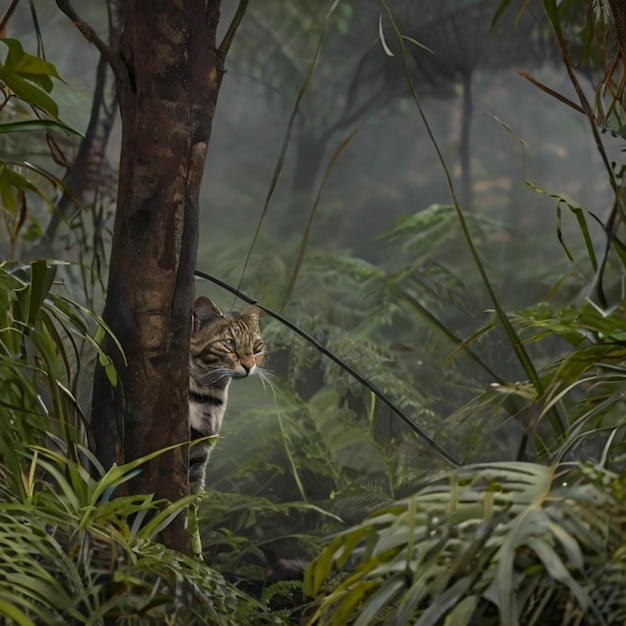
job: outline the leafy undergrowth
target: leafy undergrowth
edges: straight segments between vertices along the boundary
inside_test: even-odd
[[[422,626],[446,623],[462,626],[468,624],[618,624],[626,620],[626,602],[621,591],[626,581],[626,509],[623,498],[626,475],[618,476],[602,468],[586,465],[571,468],[524,463],[505,463],[468,466],[430,479],[410,497],[382,509],[351,528],[336,535],[307,570],[305,588],[310,595],[321,598],[311,621],[322,624],[416,624]]]

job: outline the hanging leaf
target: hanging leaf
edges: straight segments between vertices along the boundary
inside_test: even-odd
[[[382,16],[382,12],[379,16],[379,38],[384,51],[387,56],[393,57],[394,54],[389,47],[386,40],[383,27]]]
[[[0,65],[0,79],[15,95],[36,107],[44,111],[54,118],[58,118],[58,106],[54,100],[46,92],[27,80]]]
[[[53,83],[52,78],[65,82],[58,73],[54,65],[38,57],[25,52],[20,41],[12,38],[2,38],[0,42],[8,47],[7,55],[3,64],[7,71],[37,84],[49,94],[53,88]]]
[[[70,135],[76,135],[83,136],[82,133],[58,120],[50,119],[33,119],[14,122],[0,123],[0,133],[25,132],[37,131],[60,130]]]

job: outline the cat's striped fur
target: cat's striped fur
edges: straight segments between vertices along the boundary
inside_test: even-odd
[[[234,378],[242,378],[260,373],[266,350],[260,333],[259,322],[260,309],[252,304],[242,312],[225,315],[207,298],[202,296],[195,300],[190,343],[190,373],[189,396],[190,436],[192,442],[200,438],[219,433],[226,408],[230,381]],[[191,446],[189,480],[192,493],[200,493],[204,488],[205,472],[211,449],[211,442],[205,441]]]

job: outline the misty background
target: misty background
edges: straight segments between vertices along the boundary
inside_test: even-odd
[[[383,288],[405,270],[411,282],[406,291],[462,339],[488,323],[491,308],[454,215],[447,180],[409,89],[402,52],[390,18],[376,1],[341,1],[329,18],[330,2],[265,2],[252,2],[229,55],[214,122],[202,193],[198,269],[225,281],[288,317],[370,378],[432,435],[464,459],[512,458],[520,427],[502,414],[499,405],[467,409],[472,398],[488,389],[494,381],[460,353],[427,322]],[[581,298],[590,269],[570,262],[557,239],[557,224],[573,257],[584,245],[568,203],[606,218],[612,195],[583,116],[518,75],[523,71],[566,97],[575,99],[540,11],[529,9],[515,31],[514,12],[503,17],[490,36],[489,27],[498,1],[436,3],[398,0],[388,3],[404,40],[414,87],[444,158],[502,306],[513,311],[547,300],[558,304]],[[269,346],[275,391],[250,383],[238,384],[211,469],[215,484],[229,479],[233,456],[244,450],[252,457],[268,431],[285,428],[267,415],[300,416],[304,402],[321,431],[330,423],[368,420],[374,443],[346,444],[341,461],[375,480],[384,472],[372,445],[393,443],[395,453],[407,446],[411,456],[423,449],[395,416],[352,380],[273,320],[265,320],[264,335]],[[63,120],[83,130],[87,124],[98,56],[51,1],[36,3],[47,59],[55,64],[68,84],[54,87]],[[513,383],[524,375],[497,329],[476,347],[494,370]],[[117,125],[107,148],[110,165],[99,201],[106,206],[104,223],[98,224],[106,242],[113,225],[115,176],[120,139]],[[20,39],[27,50],[35,54],[37,45],[27,5],[22,3],[10,23],[9,35]],[[105,3],[85,0],[77,10],[102,35],[106,28]],[[224,310],[243,306],[213,284],[199,280],[196,291],[210,296]],[[80,260],[75,234],[61,227],[57,257]],[[535,354],[546,363],[560,353],[558,343]],[[607,147],[615,160],[621,160],[620,141],[607,135]],[[223,2],[223,24],[232,16],[236,2]],[[468,414],[475,418],[470,432],[481,431],[477,439],[468,438]],[[281,153],[293,114],[293,127],[282,162]],[[602,242],[602,228],[594,224],[592,234]],[[559,221],[556,210],[559,198],[565,199]],[[44,206],[32,219],[47,220]],[[95,228],[84,213],[82,229]],[[20,256],[27,259],[29,242],[24,242]],[[593,81],[592,66],[580,72]],[[438,462],[420,457],[422,467]],[[311,66],[321,40],[316,66]]]

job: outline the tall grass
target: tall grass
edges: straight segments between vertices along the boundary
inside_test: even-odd
[[[172,503],[155,501],[151,495],[119,496],[119,486],[135,474],[148,457],[104,472],[87,447],[89,430],[75,393],[96,357],[107,363],[99,348],[99,338],[108,331],[98,317],[63,294],[63,287],[55,282],[57,265],[40,260],[28,266],[0,264],[0,559],[0,616],[16,624],[240,624],[253,619],[264,623],[264,608],[226,583],[222,577],[201,562],[165,548],[159,541],[161,530],[185,510],[191,498]],[[110,377],[115,380],[115,371],[109,370]]]

